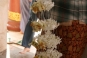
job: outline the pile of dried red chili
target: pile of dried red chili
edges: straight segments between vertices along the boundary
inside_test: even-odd
[[[55,35],[56,35],[62,38],[62,40],[61,44],[58,45],[58,51],[59,51],[64,55],[60,58],[81,58],[81,56],[85,48],[87,40],[87,25],[83,24],[79,24],[79,21],[77,20],[73,20],[72,25],[70,26],[61,26],[63,25],[57,26],[59,27],[54,30]]]

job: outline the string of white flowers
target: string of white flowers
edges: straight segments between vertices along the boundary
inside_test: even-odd
[[[36,37],[37,39],[37,43],[42,43],[40,42],[44,43],[44,46],[46,46],[46,51],[37,51],[36,56],[37,54],[38,58],[42,57],[45,58],[60,58],[62,55],[62,53],[58,52],[57,49],[57,44],[60,44],[61,42],[61,38],[57,36],[56,37],[54,33],[53,35],[50,31],[47,31],[47,33],[46,31],[44,35],[40,35]]]
[[[31,25],[34,31],[37,32],[41,30],[45,32],[43,35],[41,34],[34,38],[37,38],[33,40],[32,43],[37,49],[37,50],[36,54],[34,58],[60,58],[62,56],[62,52],[61,54],[57,49],[57,45],[61,43],[61,38],[57,36],[54,36],[56,35],[52,33],[51,30],[53,30],[60,25],[55,21],[56,20],[49,18],[51,19],[41,20],[37,21],[39,22],[35,21],[31,22]],[[54,2],[51,1],[53,0],[35,0],[37,1],[33,3],[31,9],[36,15],[38,12],[48,11],[54,6]]]

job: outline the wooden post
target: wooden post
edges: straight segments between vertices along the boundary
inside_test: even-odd
[[[9,15],[8,19],[9,19],[7,27],[8,30],[16,31],[20,31],[20,0],[10,0],[9,11]]]

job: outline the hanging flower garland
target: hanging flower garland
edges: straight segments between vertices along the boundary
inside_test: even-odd
[[[60,44],[61,42],[61,38],[57,36],[56,37],[54,33],[53,35],[50,31],[47,31],[47,33],[46,31],[44,35],[40,35],[36,37],[37,38],[33,40],[32,43],[37,49],[36,56],[33,58],[42,58],[40,57],[47,58],[56,58],[54,57],[59,58],[62,56],[62,53],[58,52],[57,49],[57,44]],[[36,41],[36,39],[37,39],[37,40]]]
[[[31,24],[32,27],[34,32],[37,32],[41,30],[45,31],[43,35],[42,34],[38,35],[35,39],[34,38],[31,44],[35,46],[37,50],[36,54],[34,58],[60,58],[62,56],[62,52],[61,54],[57,49],[57,45],[61,43],[61,38],[57,36],[54,36],[56,35],[52,33],[51,30],[53,30],[60,25],[58,24],[60,23],[58,23],[54,20],[50,18],[51,19],[41,20],[37,21],[39,22],[35,21],[32,21]],[[32,11],[36,14],[39,12],[45,11],[45,10],[49,11],[54,5],[54,4],[55,3],[50,0],[37,0],[37,2],[34,2],[32,6],[31,7]]]

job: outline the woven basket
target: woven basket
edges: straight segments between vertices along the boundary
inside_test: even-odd
[[[59,51],[64,54],[63,55],[61,58],[81,58],[81,54],[82,55],[86,45],[87,39],[87,32],[86,28],[87,30],[87,25],[83,24],[79,24],[79,21],[77,20],[73,20],[72,25],[70,26],[61,26],[63,25],[57,26],[59,27],[55,29],[54,32],[56,35],[62,38],[62,40],[61,44],[58,45],[57,48],[58,46],[58,51]]]

